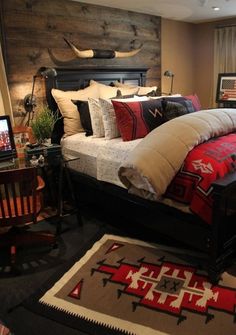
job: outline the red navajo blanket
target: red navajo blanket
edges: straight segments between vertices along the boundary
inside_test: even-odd
[[[236,156],[236,134],[229,134],[227,135],[212,139],[204,143],[197,146],[189,152],[180,170],[172,181],[167,190],[166,195],[167,197],[189,205],[192,212],[197,214],[205,221],[210,224],[212,220],[212,206],[213,202],[212,193],[213,189],[211,185],[214,181],[223,176],[234,169],[234,159]]]

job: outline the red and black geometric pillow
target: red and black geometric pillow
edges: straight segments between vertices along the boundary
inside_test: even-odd
[[[162,104],[161,99],[154,99],[156,100],[138,101],[130,102],[112,101],[114,108],[117,122],[117,126],[120,132],[121,136],[124,141],[128,141],[144,137],[152,130],[160,125],[164,122]]]
[[[144,137],[151,131],[162,124],[172,119],[180,116],[186,114],[191,113],[197,111],[193,104],[191,100],[181,96],[182,97],[168,97],[157,99],[152,99],[144,101],[140,101],[124,102],[111,100],[115,111],[117,126],[121,135],[121,136],[124,141],[128,141]]]

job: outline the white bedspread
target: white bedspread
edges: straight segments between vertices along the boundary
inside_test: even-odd
[[[64,138],[61,143],[64,157],[68,159],[78,158],[80,159],[70,162],[70,167],[77,171],[93,177],[99,180],[111,183],[119,186],[124,187],[118,176],[118,170],[120,166],[127,158],[129,154],[142,139],[138,139],[133,141],[125,142],[121,139],[121,137],[109,140],[102,138],[96,138],[92,136],[86,137],[84,133],[80,133]]]

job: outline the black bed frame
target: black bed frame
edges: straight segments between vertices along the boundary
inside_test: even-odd
[[[135,229],[142,229],[149,228],[162,235],[172,239],[199,251],[199,255],[204,255],[202,264],[207,271],[211,282],[216,283],[219,279],[221,274],[234,259],[236,248],[236,172],[231,173],[213,183],[213,188],[214,192],[213,217],[212,225],[207,224],[194,214],[185,213],[172,207],[163,204],[142,199],[136,196],[130,195],[126,189],[107,183],[98,181],[93,178],[71,170],[71,174],[80,199],[87,200],[92,204],[96,204],[114,214],[114,217],[122,213],[132,223],[133,221]],[[142,68],[122,69],[116,68],[108,69],[94,68],[96,69],[64,68],[54,68],[46,80],[46,95],[49,106],[53,111],[57,111],[57,106],[51,94],[51,88],[57,88],[63,90],[73,90],[86,87],[91,79],[110,85],[117,80],[124,83],[136,84],[141,86],[145,84],[146,73],[147,69]],[[55,142],[60,140],[62,129],[55,129],[57,133],[54,137]]]

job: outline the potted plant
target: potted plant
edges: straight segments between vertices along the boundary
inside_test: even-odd
[[[37,140],[38,144],[42,144],[47,145],[51,144],[51,137],[54,127],[55,123],[60,119],[59,115],[57,112],[53,112],[46,106],[45,105],[41,111],[42,112],[39,112],[34,120],[32,120],[31,126],[34,138]]]

